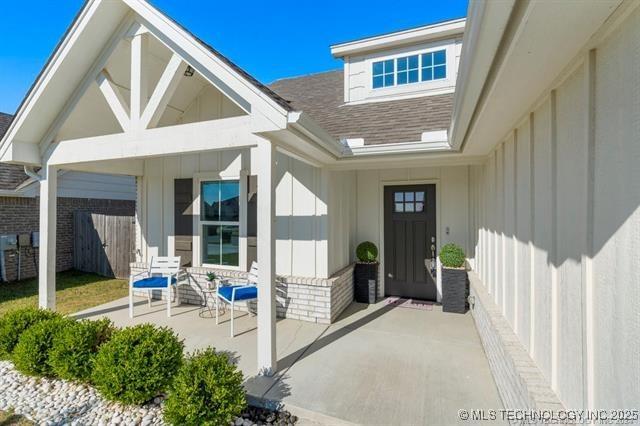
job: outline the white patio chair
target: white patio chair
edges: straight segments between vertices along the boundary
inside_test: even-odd
[[[174,288],[176,300],[179,305],[179,295],[177,289],[178,282],[185,278],[181,274],[180,261],[181,257],[152,257],[150,263],[148,270],[137,274],[131,275],[129,282],[129,316],[133,319],[133,296],[134,290],[147,290],[149,307],[151,307],[152,290],[158,290],[165,291],[167,303],[167,316],[171,317],[171,289]]]
[[[236,301],[248,301],[257,300],[258,296],[257,282],[258,280],[258,266],[256,262],[252,262],[250,270],[246,279],[226,279],[221,282],[222,284],[218,289],[216,296],[216,324],[219,324],[219,302],[228,303],[231,307],[231,313],[230,326],[231,330],[230,335],[234,338],[234,305]],[[244,282],[244,284],[238,285],[223,285],[233,282]]]

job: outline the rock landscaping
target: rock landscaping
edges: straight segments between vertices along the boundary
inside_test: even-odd
[[[17,372],[11,363],[7,361],[0,361],[0,410],[7,411],[11,409],[16,413],[36,422],[46,425],[139,425],[146,426],[163,424],[161,410],[161,398],[141,406],[127,406],[114,402],[110,402],[101,397],[96,390],[89,386],[61,380],[29,377]]]

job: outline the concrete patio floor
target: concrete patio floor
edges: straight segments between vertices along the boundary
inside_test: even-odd
[[[229,314],[224,315],[220,325],[215,326],[215,319],[198,317],[199,307],[191,305],[174,306],[171,319],[166,317],[166,304],[156,300],[150,309],[142,299],[137,300],[134,319],[128,317],[128,303],[126,297],[76,314],[83,318],[109,317],[118,327],[148,322],[162,326],[170,326],[183,338],[187,351],[212,346],[231,355],[245,375],[245,386],[252,397],[281,402],[304,420],[303,424],[458,424],[458,409],[501,409],[502,405],[471,315],[444,314],[439,305],[427,310],[384,306],[384,301],[371,306],[353,303],[333,325],[322,325],[287,319],[278,320],[277,327],[278,372],[274,378],[256,377],[256,318],[244,312],[236,312],[236,338],[229,337]]]

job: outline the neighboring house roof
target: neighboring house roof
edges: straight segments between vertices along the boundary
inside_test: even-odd
[[[26,180],[29,178],[24,172],[23,166],[0,163],[0,190],[13,190]],[[0,140],[7,130],[14,116],[0,112]]]
[[[453,94],[426,96],[399,100],[371,102],[354,105],[344,105],[344,73],[342,69],[304,76],[278,80],[268,86],[274,91],[291,102],[293,108],[306,113],[332,136],[338,139],[349,138],[363,138],[365,145],[420,141],[423,132],[449,129],[453,102]]]

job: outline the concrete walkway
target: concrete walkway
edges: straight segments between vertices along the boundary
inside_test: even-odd
[[[278,374],[273,378],[256,377],[256,318],[245,313],[236,313],[236,338],[229,338],[229,315],[216,327],[214,319],[198,317],[199,307],[188,305],[175,307],[172,318],[166,318],[165,303],[157,301],[149,309],[144,301],[137,301],[135,319],[129,319],[125,298],[77,314],[84,318],[109,317],[118,327],[147,322],[173,327],[184,340],[187,351],[212,346],[231,355],[247,378],[245,386],[252,397],[281,402],[304,419],[306,424],[450,424],[458,422],[458,409],[501,409],[502,405],[471,315],[444,314],[439,306],[426,310],[384,306],[383,302],[370,306],[354,303],[343,314],[337,322],[329,326],[290,320],[279,320],[277,326]]]

